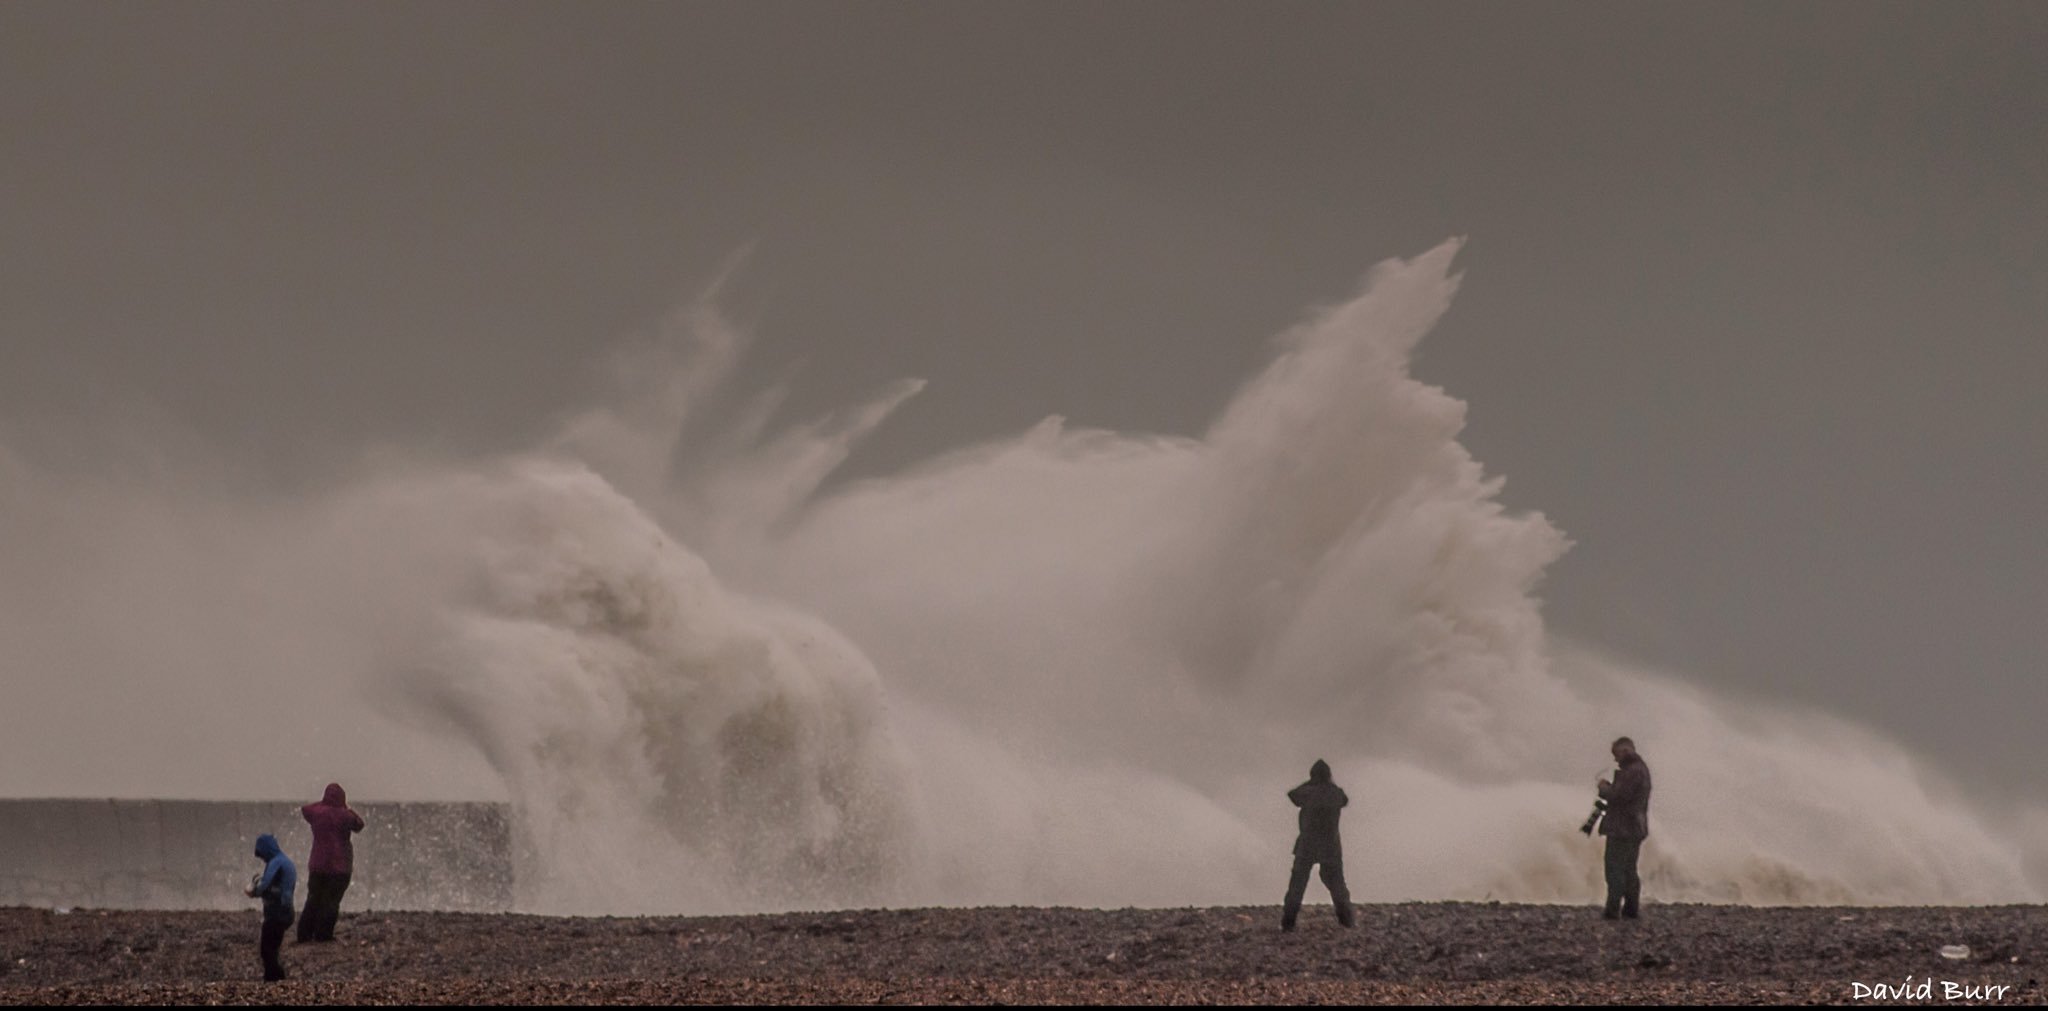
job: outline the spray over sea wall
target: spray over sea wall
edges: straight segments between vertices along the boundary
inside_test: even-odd
[[[520,817],[522,905],[552,911],[717,911],[876,904],[1168,905],[1276,902],[1284,885],[1294,816],[1283,795],[1317,757],[1329,760],[1354,801],[1344,817],[1348,876],[1358,899],[1589,900],[1599,891],[1598,845],[1578,834],[1609,739],[1632,734],[1658,777],[1644,870],[1652,898],[1766,902],[1972,902],[2034,899],[2017,828],[1972,811],[1898,745],[1834,718],[1727,701],[1546,635],[1535,592],[1568,543],[1541,515],[1505,511],[1499,485],[1458,443],[1465,405],[1408,374],[1410,354],[1454,296],[1456,243],[1378,266],[1354,298],[1311,314],[1197,437],[1077,429],[1053,418],[1013,438],[965,447],[897,474],[826,488],[834,468],[919,385],[907,381],[833,418],[779,428],[777,390],[732,402],[730,384],[745,339],[703,304],[619,360],[614,393],[530,453],[489,461],[384,463],[287,508],[293,548],[257,554],[272,584],[324,587],[283,598],[277,625],[339,644],[329,674],[375,707],[362,720],[416,746],[479,756]]]

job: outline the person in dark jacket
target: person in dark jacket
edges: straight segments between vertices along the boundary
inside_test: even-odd
[[[296,866],[284,853],[273,835],[266,832],[257,838],[254,850],[255,856],[265,862],[264,870],[255,877],[245,895],[262,898],[264,912],[259,943],[259,954],[263,965],[265,981],[280,981],[287,977],[278,954],[286,931],[294,921],[293,907],[297,874]]]
[[[1289,792],[1288,797],[1300,810],[1298,817],[1298,835],[1294,848],[1294,864],[1283,908],[1282,931],[1293,931],[1312,867],[1320,865],[1322,881],[1331,894],[1338,920],[1346,928],[1354,926],[1353,913],[1343,875],[1341,843],[1338,827],[1341,809],[1349,803],[1345,792],[1331,781],[1331,769],[1325,761],[1317,760],[1311,768],[1309,780]]]
[[[302,806],[301,814],[311,827],[313,841],[309,862],[308,895],[298,931],[298,942],[332,942],[339,914],[339,904],[351,882],[353,857],[351,835],[364,829],[364,820],[347,806],[345,792],[339,784],[329,783],[321,802]]]
[[[1621,737],[1612,744],[1611,752],[1619,768],[1612,783],[1601,777],[1597,785],[1599,796],[1608,803],[1599,831],[1607,839],[1604,864],[1607,890],[1604,919],[1637,918],[1639,914],[1641,884],[1637,868],[1642,843],[1648,836],[1648,805],[1652,787],[1650,772],[1629,738]]]

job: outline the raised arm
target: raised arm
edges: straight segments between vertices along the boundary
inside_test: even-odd
[[[1288,797],[1296,807],[1343,807],[1348,805],[1348,798],[1341,788],[1328,784],[1307,782],[1289,791]]]
[[[1640,798],[1643,792],[1645,776],[1640,763],[1618,771],[1614,782],[1600,790],[1600,794],[1612,806],[1625,806],[1634,802]]]
[[[251,894],[255,896],[262,896],[277,884],[276,880],[283,865],[281,861],[273,859],[267,862],[264,870],[251,890]]]

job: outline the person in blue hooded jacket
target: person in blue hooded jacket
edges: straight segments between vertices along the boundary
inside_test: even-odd
[[[256,857],[265,862],[264,870],[256,876],[245,893],[251,897],[261,897],[264,904],[264,914],[259,946],[265,981],[278,981],[287,978],[279,954],[285,934],[294,922],[294,902],[297,873],[295,864],[285,854],[272,834],[264,833],[257,838],[254,851]]]

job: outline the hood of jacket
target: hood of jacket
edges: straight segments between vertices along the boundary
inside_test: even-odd
[[[343,787],[336,783],[331,783],[326,786],[322,803],[335,806],[346,806],[346,795]]]
[[[1309,776],[1311,782],[1322,783],[1327,783],[1331,781],[1331,770],[1327,762],[1319,759],[1312,765]]]
[[[254,850],[255,856],[267,862],[272,859],[282,854],[282,850],[273,834],[263,833],[256,839]]]

